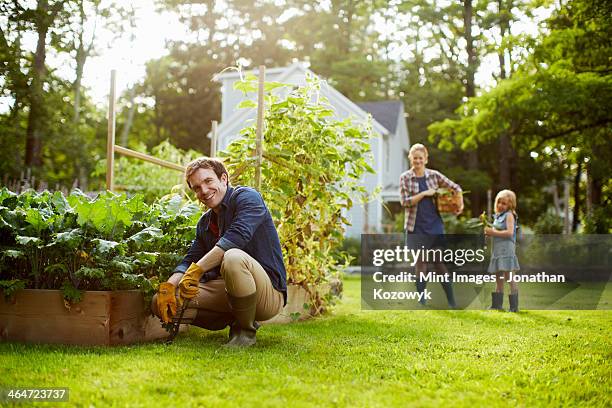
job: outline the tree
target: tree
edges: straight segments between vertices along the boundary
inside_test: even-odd
[[[609,40],[612,29],[612,22],[609,9],[602,10],[601,4],[587,0],[573,0],[557,11],[549,21],[551,32],[539,39],[533,54],[511,78],[500,81],[499,85],[489,92],[468,101],[458,112],[465,112],[460,119],[448,119],[430,126],[431,133],[439,138],[442,145],[458,144],[464,146],[477,142],[493,141],[505,132],[511,136],[514,147],[524,155],[545,155],[554,149],[559,152],[565,164],[566,178],[571,170],[583,167],[572,165],[572,160],[586,161],[594,220],[593,231],[607,232],[609,228],[610,191],[612,187],[608,176],[612,170],[607,159],[612,151],[612,134],[610,127],[612,120],[608,107],[612,105],[612,69],[609,58],[612,53],[612,45]]]
[[[47,1],[39,0],[33,9],[31,2],[15,1],[0,8],[3,15],[1,30],[0,51],[9,59],[2,66],[2,94],[9,100],[9,111],[0,115],[2,145],[11,147],[2,151],[1,169],[6,178],[11,177],[15,178],[24,173],[24,167],[31,168],[37,180],[43,180],[53,187],[58,183],[68,186],[72,185],[75,176],[85,176],[93,167],[93,160],[102,148],[98,132],[104,119],[81,89],[80,82],[84,61],[82,51],[89,47],[82,40],[84,17],[79,11],[83,4],[97,4],[97,0],[87,3],[83,0]],[[76,81],[69,81],[58,76],[56,67],[48,66],[46,57],[50,51],[63,58],[70,58],[71,51],[79,58],[75,63]],[[32,34],[37,40],[35,49],[28,50],[21,39]]]
[[[295,57],[310,60],[312,70],[326,79],[345,96],[354,101],[377,100],[383,98],[389,93],[390,63],[382,51],[379,42],[379,33],[372,30],[372,15],[379,11],[384,11],[387,3],[378,1],[366,2],[351,0],[335,0],[327,7],[302,1],[293,1],[288,4],[296,8],[296,15],[286,22],[287,35],[295,45]]]

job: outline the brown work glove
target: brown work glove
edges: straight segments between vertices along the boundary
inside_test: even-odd
[[[159,285],[156,302],[159,311],[163,322],[168,323],[172,322],[172,318],[176,315],[177,307],[177,302],[175,294],[175,287],[172,283],[168,282],[164,282]]]
[[[196,263],[192,263],[186,271],[183,276],[179,283],[179,304],[182,305],[183,301],[187,299],[191,299],[197,296],[199,288],[199,282],[201,277],[204,272]]]

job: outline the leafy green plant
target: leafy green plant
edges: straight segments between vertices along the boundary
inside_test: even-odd
[[[25,288],[25,282],[21,280],[17,279],[8,280],[0,281],[0,290],[4,295],[5,298],[8,299],[10,298],[18,291]]]
[[[4,188],[0,193],[0,286],[6,295],[14,292],[18,281],[20,287],[40,289],[61,289],[69,302],[79,302],[83,290],[141,289],[147,298],[151,297],[159,281],[165,280],[182,258],[195,234],[194,226],[200,214],[199,204],[187,201],[179,195],[167,196],[150,205],[144,202],[141,194],[130,197],[105,191],[92,199],[76,189],[67,197],[59,193],[26,191],[18,196]]]
[[[348,256],[349,264],[352,266],[356,266],[361,265],[361,239],[352,237],[345,237],[342,243],[342,250],[339,255],[344,255]],[[338,256],[338,262],[344,261],[344,257]]]
[[[547,212],[538,218],[536,223],[533,228],[535,233],[540,234],[561,234],[563,231],[563,219],[553,213]]]
[[[467,218],[463,217],[459,218],[451,214],[441,214],[444,223],[445,229],[445,234],[481,234],[485,231],[483,229],[484,225],[483,221],[480,217],[478,218]]]
[[[584,233],[589,234],[609,234],[612,229],[612,206],[608,205],[596,207],[591,214],[587,214],[584,219]]]
[[[322,312],[328,303],[320,289],[332,277],[337,275],[348,263],[348,256],[340,266],[333,255],[341,250],[344,228],[348,221],[343,216],[353,205],[353,200],[361,198],[368,199],[368,194],[360,184],[360,179],[365,173],[374,171],[368,163],[370,156],[369,139],[372,135],[370,125],[357,125],[349,119],[337,120],[333,118],[334,112],[326,99],[319,96],[319,82],[309,77],[305,87],[294,87],[278,83],[266,83],[263,155],[261,192],[276,222],[286,265],[289,282],[303,286],[312,296],[314,314]],[[230,173],[238,184],[254,185],[256,159],[254,154],[256,130],[254,125],[241,130],[242,138],[236,140],[220,155],[224,159]],[[255,92],[257,85],[257,78],[251,75],[236,83],[235,88],[245,92]],[[245,101],[239,106],[250,109],[255,106],[254,101]],[[283,98],[270,92],[277,88],[284,88]]]

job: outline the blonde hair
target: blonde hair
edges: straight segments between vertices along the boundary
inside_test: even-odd
[[[408,157],[411,158],[412,158],[414,152],[416,151],[420,151],[424,153],[426,159],[428,156],[428,151],[426,147],[422,144],[421,143],[417,143],[417,144],[412,145],[409,151]]]
[[[506,199],[509,208],[512,212],[512,213],[516,215],[516,211],[517,203],[516,194],[512,191],[508,189],[505,189],[498,192],[495,199],[495,207],[497,207],[497,205],[498,201],[502,198]]]

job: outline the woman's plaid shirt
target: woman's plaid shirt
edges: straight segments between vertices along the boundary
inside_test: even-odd
[[[411,169],[401,174],[400,179],[400,196],[401,204],[405,209],[405,231],[412,232],[415,226],[417,211],[417,205],[412,205],[412,197],[420,192],[417,178],[413,170]],[[429,189],[436,189],[442,187],[448,188],[460,192],[462,191],[461,187],[436,170],[425,168],[425,175],[426,183]]]

